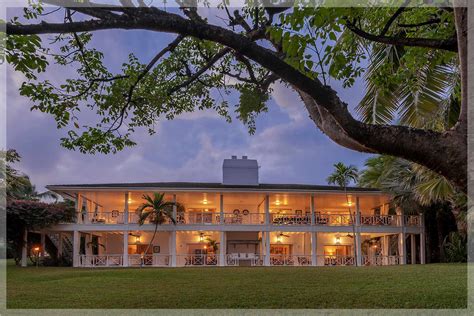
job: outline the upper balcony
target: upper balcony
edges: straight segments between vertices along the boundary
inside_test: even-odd
[[[320,193],[316,194],[292,193],[280,193],[268,194],[249,192],[210,193],[196,192],[174,192],[164,196],[169,201],[176,201],[176,225],[222,225],[226,226],[233,225],[265,225],[286,227],[291,226],[352,226],[356,225],[369,226],[421,226],[420,216],[408,215],[394,215],[387,202],[387,197],[380,194],[366,194],[357,197],[353,195]],[[112,224],[133,224],[138,222],[138,214],[136,210],[143,200],[143,195],[151,195],[153,192],[90,192],[82,195],[78,205],[78,223],[103,225]],[[359,208],[359,214],[357,219],[356,212]],[[164,225],[173,223],[170,221]]]

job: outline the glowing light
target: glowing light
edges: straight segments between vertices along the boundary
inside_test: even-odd
[[[35,251],[37,252],[40,251],[40,247],[35,247],[34,250]]]
[[[336,236],[335,241],[335,243],[339,245],[341,241],[340,238],[340,236]]]
[[[281,243],[281,235],[278,235],[276,239],[277,241],[277,243]]]
[[[141,240],[140,236],[136,236],[136,243],[140,243],[141,241]]]
[[[208,204],[208,200],[206,199],[205,199],[201,202],[204,204]]]
[[[278,199],[275,203],[276,205],[280,205],[281,203]]]

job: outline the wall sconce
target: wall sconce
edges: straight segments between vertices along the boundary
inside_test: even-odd
[[[348,201],[347,204],[350,208],[352,205],[352,201]]]
[[[136,240],[136,243],[140,243],[141,242],[140,239],[141,239],[140,236],[136,236],[135,238],[136,238],[135,242]]]
[[[339,245],[341,241],[340,236],[336,236],[335,241],[336,244]]]
[[[278,199],[275,203],[276,206],[277,204],[277,206],[281,204],[281,203]]]
[[[277,243],[281,243],[281,235],[278,235],[276,239]]]
[[[203,242],[204,241],[204,237],[203,234],[200,234],[199,239],[200,242]]]
[[[207,203],[208,205],[208,201],[209,200],[205,199],[201,202],[206,205]]]

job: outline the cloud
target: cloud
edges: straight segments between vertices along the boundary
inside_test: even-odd
[[[280,81],[272,85],[273,90],[271,95],[274,100],[279,107],[286,113],[287,113],[291,120],[296,121],[300,121],[308,117],[307,112],[299,97],[295,91],[287,87],[283,84]]]

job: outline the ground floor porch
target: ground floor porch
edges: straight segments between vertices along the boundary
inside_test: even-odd
[[[264,231],[159,231],[155,234],[151,231],[76,231],[72,232],[58,232],[48,235],[58,246],[57,256],[71,255],[72,265],[76,267],[172,267],[261,266],[368,266],[414,264],[424,264],[425,260],[424,234],[406,233],[390,233],[304,232]]]

